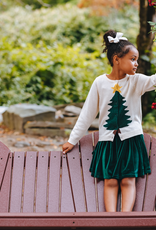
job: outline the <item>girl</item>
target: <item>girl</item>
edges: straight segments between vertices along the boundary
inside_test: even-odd
[[[94,177],[104,179],[104,197],[105,207],[107,212],[116,212],[119,185],[122,193],[122,211],[132,211],[134,205],[136,194],[136,186],[135,188],[136,177],[139,177],[151,172],[143,135],[142,125],[141,96],[147,91],[154,90],[154,85],[156,85],[156,74],[150,77],[140,74],[135,74],[138,66],[137,60],[139,55],[137,50],[133,44],[128,41],[126,37],[122,37],[123,34],[110,30],[103,35],[105,48],[102,52],[107,52],[107,57],[112,68],[112,72],[109,74],[104,74],[96,78],[92,85],[78,120],[73,130],[72,131],[68,142],[63,145],[63,153],[65,154],[70,151],[84,134],[98,113],[99,111],[99,140],[94,151],[90,168],[91,174]]]

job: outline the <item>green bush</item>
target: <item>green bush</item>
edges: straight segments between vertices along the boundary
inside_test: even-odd
[[[143,119],[143,128],[146,129],[150,129],[154,130],[156,127],[155,128],[156,120],[156,110],[152,110],[151,112],[146,115]]]
[[[1,35],[0,40],[0,75],[0,105],[8,105],[21,102],[40,103],[50,105],[63,103],[78,102],[84,101],[91,85],[95,77],[105,72],[110,73],[110,67],[107,63],[107,58],[102,54],[102,36],[106,30],[111,28],[123,32],[128,31],[123,35],[129,38],[135,43],[135,39],[138,29],[138,17],[135,10],[127,8],[127,10],[118,11],[114,11],[114,16],[100,17],[90,15],[89,9],[80,9],[76,6],[67,3],[67,4],[51,8],[44,8],[33,10],[29,7],[26,8],[18,7],[11,8],[7,11],[0,14],[0,19],[1,23],[0,30]]]
[[[99,75],[106,71],[106,72],[110,71],[110,68],[107,64],[106,57],[96,58],[100,56],[99,51],[91,54],[86,53],[82,53],[79,47],[65,47],[58,45],[55,47],[46,46],[44,43],[33,46],[29,43],[17,48],[12,49],[11,45],[4,39],[0,43],[0,71],[1,75],[0,94],[0,105],[7,105],[15,103],[24,102],[36,103],[51,104],[67,103],[72,102],[84,101],[91,85],[94,79]]]
[[[31,43],[35,45],[39,43],[39,41],[44,41],[48,45],[52,46],[56,43],[61,43],[65,46],[72,45],[79,43],[81,50],[84,50],[88,52],[92,52],[96,50],[102,51],[102,36],[104,32],[111,28],[123,32],[125,36],[129,38],[131,42],[135,43],[136,37],[138,30],[138,20],[137,11],[130,9],[126,8],[127,10],[119,12],[113,10],[111,16],[104,17],[90,16],[90,9],[80,9],[76,6],[70,4],[66,4],[51,8],[47,9],[43,8],[39,10],[26,9],[21,7],[12,8],[6,12],[0,15],[1,26],[0,28],[1,36],[9,38],[14,44],[14,46],[18,46],[24,43]]]
[[[21,0],[21,2],[27,5],[29,5],[33,6],[34,10],[35,9],[43,7],[50,7],[54,6],[58,4],[62,4],[73,1],[71,0]]]
[[[33,10],[38,9],[42,7],[52,7],[59,4],[64,4],[68,2],[70,2],[76,4],[77,4],[78,0],[13,0],[15,1],[11,0],[2,0],[4,1],[0,1],[0,10],[1,12],[6,11],[10,8],[12,7],[19,6],[25,7],[26,5],[26,7],[30,6]]]

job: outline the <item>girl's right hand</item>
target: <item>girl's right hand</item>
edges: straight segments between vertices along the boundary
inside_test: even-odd
[[[63,154],[65,154],[72,150],[72,148],[75,146],[73,145],[68,142],[66,142],[62,147],[63,150]]]

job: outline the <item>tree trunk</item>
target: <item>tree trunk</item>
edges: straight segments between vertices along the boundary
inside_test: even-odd
[[[150,63],[150,59],[152,52],[152,50],[154,35],[153,33],[150,33],[151,29],[151,27],[148,21],[155,21],[156,16],[154,7],[149,6],[148,1],[146,0],[140,0],[140,8],[139,12],[140,20],[140,30],[139,34],[137,38],[137,46],[139,53],[139,57],[138,64],[139,64],[137,72],[140,73],[148,75],[150,75],[151,64]],[[145,93],[142,97],[142,104],[143,116],[145,116],[147,114],[148,110],[148,104],[149,106],[148,99],[148,93]]]

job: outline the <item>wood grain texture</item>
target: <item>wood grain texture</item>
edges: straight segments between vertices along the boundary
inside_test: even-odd
[[[47,186],[48,168],[48,160],[49,152],[44,152],[40,151],[38,155],[38,160],[37,177],[36,195],[36,212],[46,212],[47,196]]]
[[[77,144],[72,150],[71,152],[67,154],[67,157],[69,169],[71,181],[71,183],[73,194],[74,202],[76,210],[76,212],[84,212],[86,211],[85,200],[84,190],[83,185],[82,174],[80,164],[80,159],[79,148]]]
[[[10,153],[9,155],[8,153],[8,158],[6,167],[4,176],[2,185],[0,191],[0,212],[9,212],[9,208],[10,196],[11,180],[11,176],[12,162],[12,153]]]
[[[24,166],[24,152],[15,152],[14,155],[12,178],[11,198],[10,208],[10,212],[19,213],[21,212],[21,208],[22,194],[23,176]]]
[[[136,211],[142,211],[143,209],[144,197],[145,195],[146,181],[147,176],[145,175],[142,177],[140,177],[136,178],[136,199],[133,210]],[[151,139],[150,135],[149,135],[145,133],[144,135],[144,139],[147,151],[148,157],[150,152]]]
[[[48,204],[48,212],[59,212],[59,206],[60,200],[59,202],[60,194],[60,176],[61,152],[59,151],[54,151],[50,153],[50,165],[49,174],[50,172],[49,179],[49,187]]]
[[[27,212],[31,213],[34,212],[34,207],[35,189],[35,180],[36,166],[36,162],[37,152],[27,152],[26,157],[25,174],[24,194],[23,205],[23,212]]]
[[[85,136],[80,140],[80,146],[82,162],[83,175],[84,179],[85,195],[86,195],[87,211],[90,212],[96,212],[96,201],[95,184],[95,180],[92,176],[91,178],[91,174],[89,171],[90,166],[92,158],[93,147],[92,134]]]
[[[152,138],[151,153],[150,160],[151,174],[149,174],[147,178],[146,191],[145,196],[144,207],[143,211],[153,211],[155,207],[156,193],[156,139],[154,138]]]
[[[71,187],[69,175],[67,163],[66,155],[63,155],[62,158],[62,183],[61,200],[61,212],[75,212],[75,210],[74,205],[72,192]]]

